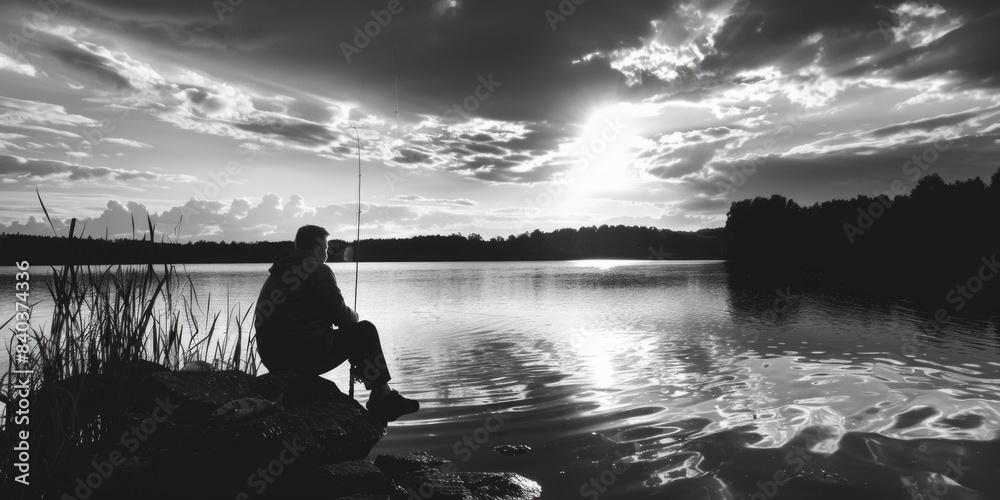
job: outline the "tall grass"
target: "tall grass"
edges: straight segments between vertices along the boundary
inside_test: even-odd
[[[88,466],[95,450],[104,449],[118,437],[111,434],[123,423],[129,408],[129,394],[135,390],[137,379],[156,368],[150,362],[175,370],[194,360],[208,361],[218,369],[238,369],[255,375],[259,366],[251,324],[247,322],[252,304],[241,314],[239,306],[227,307],[225,321],[219,323],[221,312],[212,313],[211,294],[203,305],[189,276],[181,276],[173,265],[101,266],[69,265],[52,268],[46,284],[55,309],[48,329],[33,326],[29,370],[30,429],[32,456],[31,483],[63,488],[72,474]],[[25,377],[14,373],[13,340],[7,347],[9,363],[7,373],[0,377],[0,400],[6,404],[0,423],[0,481],[11,485],[16,472],[12,466],[14,457],[8,453],[14,445],[16,432],[26,427],[14,425],[14,386]],[[150,222],[151,246],[154,229]]]

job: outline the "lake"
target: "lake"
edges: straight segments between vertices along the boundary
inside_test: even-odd
[[[421,411],[390,425],[389,432],[371,454],[423,451],[452,460],[461,471],[513,471],[540,482],[545,499],[625,499],[670,498],[691,499],[846,498],[861,499],[1000,498],[1000,339],[996,318],[956,319],[934,326],[930,313],[901,298],[877,299],[783,289],[759,291],[738,288],[729,280],[724,261],[614,261],[447,263],[362,263],[357,308],[362,318],[375,322],[381,333],[395,388],[422,403]],[[269,265],[183,265],[204,298],[211,292],[213,311],[239,304],[244,311],[255,299]],[[354,297],[354,264],[331,264],[350,305]],[[510,457],[493,450],[503,444],[531,446],[531,453]],[[12,267],[0,268],[0,286],[13,292]],[[346,368],[326,375],[346,390]],[[13,311],[12,298],[0,305],[4,321]],[[40,324],[47,321],[44,302],[33,315]],[[37,286],[33,297],[48,299]]]

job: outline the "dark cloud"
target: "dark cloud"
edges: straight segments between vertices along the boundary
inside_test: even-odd
[[[117,90],[127,90],[132,88],[132,84],[128,78],[120,72],[115,61],[101,54],[97,53],[87,46],[73,41],[62,36],[44,32],[40,32],[36,38],[54,57],[66,65],[83,73],[88,74],[100,81],[110,84]]]
[[[984,114],[983,110],[974,110],[976,111],[963,112],[950,115],[920,120],[912,122],[880,128],[871,132],[873,136],[880,137],[890,136],[903,132],[914,130],[929,132],[944,126],[957,125]],[[995,111],[995,108],[986,111]]]
[[[505,153],[506,151],[502,148],[487,144],[483,144],[469,144],[465,146],[467,150],[478,153],[482,153],[498,155]]]
[[[721,183],[731,191],[725,199],[732,200],[781,194],[794,199],[803,205],[837,198],[848,199],[861,194],[871,195],[888,191],[894,181],[899,181],[907,189],[912,189],[923,175],[937,173],[948,181],[978,177],[988,180],[998,167],[994,159],[1000,154],[1000,132],[993,133],[884,147],[862,147],[824,154],[773,155],[756,158],[756,169],[748,168],[748,162],[718,162],[712,165],[713,174],[706,177],[689,177],[685,179],[700,193],[718,199],[722,192]],[[740,166],[748,175],[739,176]]]
[[[1000,10],[982,14],[971,9],[964,14],[970,18],[967,23],[925,46],[918,47],[856,68],[852,74],[880,71],[885,71],[901,80],[907,81],[934,75],[946,76],[960,88],[974,87],[995,88],[1000,87],[1000,56],[993,48],[1000,45],[1000,30],[995,29],[1000,19]]]
[[[402,148],[397,156],[391,161],[407,164],[429,164],[433,156],[428,152],[419,150],[415,148]]]
[[[0,178],[8,179],[16,181],[30,181],[34,182],[43,181],[55,182],[84,181],[113,181],[124,182],[138,180],[157,181],[182,180],[178,177],[140,171],[85,166],[54,160],[34,159],[0,154]],[[17,186],[17,184],[4,184],[0,186]]]
[[[99,104],[137,110],[115,133],[134,144],[152,144],[149,152],[129,151],[144,163],[176,136],[153,140],[163,123],[194,135],[208,154],[221,136],[231,157],[233,140],[280,163],[294,155],[318,153],[338,159],[357,154],[350,125],[360,128],[365,158],[434,176],[436,199],[404,194],[379,210],[420,227],[449,228],[473,202],[457,192],[471,185],[515,191],[526,185],[551,181],[580,161],[577,145],[596,112],[620,103],[634,111],[629,145],[648,184],[626,195],[646,203],[666,185],[689,188],[670,193],[673,209],[706,216],[723,207],[716,188],[751,147],[775,138],[777,145],[752,149],[766,159],[733,196],[782,193],[806,200],[852,195],[900,176],[900,165],[942,129],[966,135],[933,167],[951,175],[982,175],[997,151],[989,132],[989,91],[997,89],[999,31],[996,2],[951,0],[935,3],[865,0],[822,3],[793,0],[641,0],[630,2],[561,2],[557,0],[465,1],[442,11],[443,2],[402,2],[403,9],[369,41],[359,34],[387,2],[246,2],[220,12],[212,1],[136,2],[124,0],[80,0],[62,5],[58,22],[34,39],[25,55],[44,77],[18,76],[17,96],[34,100],[0,104],[0,145],[25,156],[56,157],[87,123]],[[191,231],[230,238],[284,234],[293,223],[321,215],[351,223],[352,206],[308,207],[302,197],[263,196],[249,188],[240,193],[261,201],[235,200],[230,204],[190,201],[202,214]],[[0,156],[0,171],[13,181],[169,181],[154,173]],[[808,107],[816,122],[790,131],[773,123],[774,116],[797,106]],[[0,30],[13,31],[23,12],[1,7]],[[144,210],[141,206],[109,205],[109,216]],[[34,94],[23,87],[30,78],[44,78],[45,90]],[[560,4],[575,6],[554,24],[546,10],[558,11]],[[401,129],[393,128],[397,89]],[[346,61],[343,46],[362,42]],[[29,15],[38,4],[24,0],[19,6]]]
[[[488,142],[493,140],[493,137],[491,135],[483,133],[478,133],[476,134],[464,134],[460,136],[460,138],[472,141],[481,142]]]
[[[250,132],[258,133],[267,136],[271,135],[283,137],[304,145],[313,146],[328,145],[332,143],[342,143],[349,139],[346,134],[337,132],[322,124],[306,122],[301,120],[294,120],[287,117],[276,117],[265,122],[260,120],[250,123],[238,123],[234,125],[238,128]],[[349,147],[345,146],[334,150],[346,154],[355,151]]]
[[[744,70],[773,65],[793,70],[806,65],[812,61],[818,48],[804,46],[803,42],[814,33],[822,33],[836,40],[862,38],[865,51],[888,45],[879,31],[879,21],[893,18],[886,3],[863,0],[846,0],[838,2],[806,2],[794,0],[746,0],[736,3],[739,7],[733,11],[715,40],[714,47],[715,53],[703,60],[702,69],[716,73],[731,74]]]
[[[373,20],[370,11],[384,8],[385,3],[357,2],[312,2],[291,7],[270,2],[243,2],[220,21],[210,1],[184,0],[170,3],[170,9],[160,5],[106,0],[86,2],[87,15],[104,17],[136,37],[188,51],[193,46],[254,46],[252,54],[230,54],[234,61],[254,62],[275,72],[294,67],[330,77],[343,88],[365,89],[366,94],[385,96],[379,110],[391,114],[393,105],[392,50],[389,37],[394,41],[402,113],[440,115],[476,92],[480,77],[491,75],[502,84],[471,114],[501,119],[542,121],[554,113],[576,117],[579,106],[595,95],[605,97],[605,88],[623,87],[623,76],[605,64],[575,65],[571,62],[590,52],[640,45],[650,30],[650,20],[662,17],[671,10],[674,0],[638,0],[625,6],[608,2],[586,2],[553,31],[544,12],[558,8],[559,1],[461,2],[460,7],[444,15],[430,2],[402,2],[402,11],[348,63],[342,53],[341,43],[354,45],[357,31]]]
[[[747,0],[745,9],[739,9],[730,16],[715,40],[714,53],[704,59],[701,70],[723,75],[773,65],[791,72],[817,61],[841,76],[860,76],[880,71],[886,72],[897,79],[906,81],[934,75],[946,75],[962,86],[997,87],[1000,58],[992,48],[1000,44],[1000,31],[995,29],[1000,11],[989,1],[946,1],[935,4],[912,3],[929,8],[934,5],[942,6],[947,16],[965,19],[963,25],[927,45],[911,48],[894,40],[893,31],[905,22],[913,30],[930,30],[929,17],[901,20],[895,11],[904,2],[900,0],[879,1],[855,0],[822,3],[791,0]],[[809,37],[822,36],[816,43],[807,43]],[[858,63],[864,57],[868,62]]]

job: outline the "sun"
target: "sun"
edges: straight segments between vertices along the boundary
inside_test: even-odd
[[[633,165],[637,151],[631,147],[633,134],[617,106],[606,106],[595,109],[580,128],[580,133],[574,145],[571,158],[573,165],[569,173],[567,185],[570,196],[579,201],[629,189],[633,186],[635,179]]]

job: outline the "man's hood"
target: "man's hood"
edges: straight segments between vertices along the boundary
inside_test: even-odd
[[[297,248],[283,251],[279,253],[274,257],[272,265],[269,269],[269,273],[283,272],[293,266],[298,265],[308,259],[313,259],[307,251]]]

